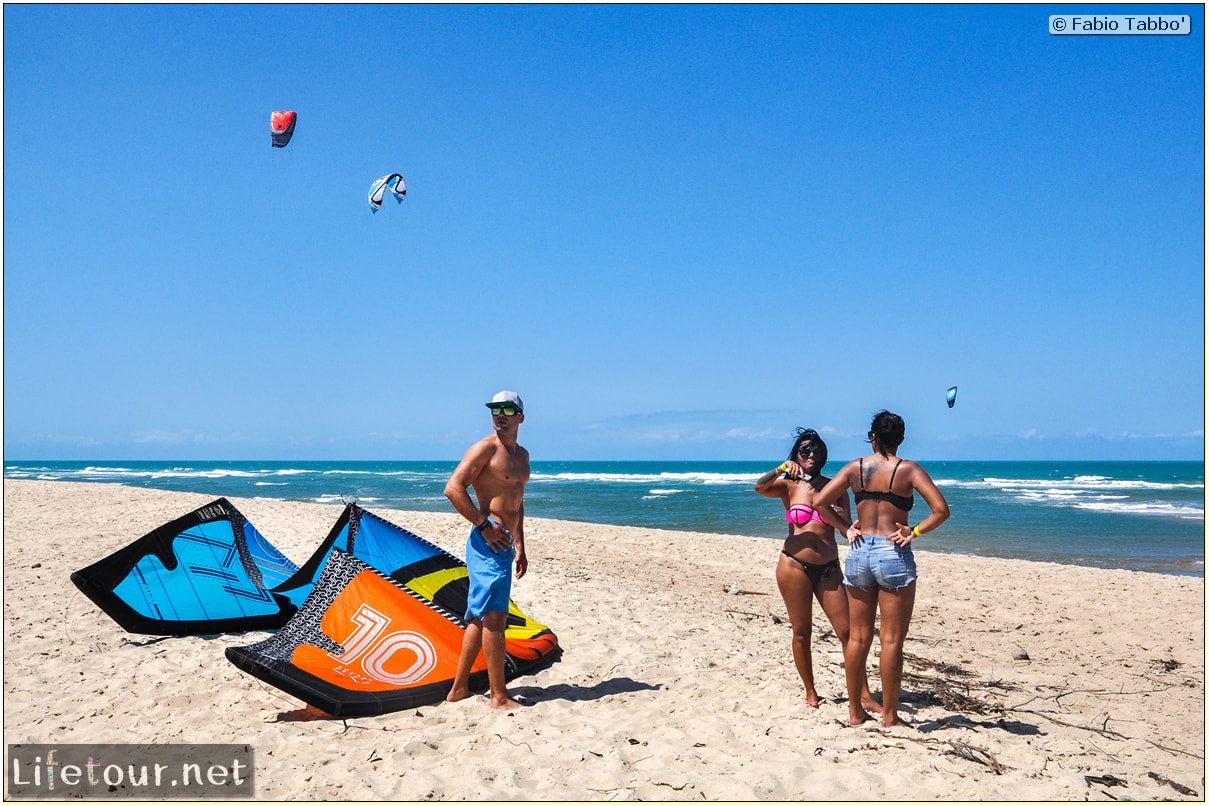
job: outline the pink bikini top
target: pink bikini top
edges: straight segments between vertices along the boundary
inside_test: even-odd
[[[793,504],[786,511],[786,519],[789,524],[800,526],[804,526],[813,521],[815,521],[826,524],[826,522],[816,510],[810,506],[799,504]]]

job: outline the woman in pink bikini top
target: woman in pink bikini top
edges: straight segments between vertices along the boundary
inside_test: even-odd
[[[825,521],[813,507],[803,504],[795,504],[790,505],[786,512],[786,520],[792,526],[804,526],[812,522],[822,523],[826,525]]]
[[[827,447],[815,430],[799,428],[791,452],[785,462],[762,476],[756,483],[755,490],[766,497],[779,498],[785,507],[785,516],[789,529],[776,569],[776,579],[792,625],[792,649],[796,667],[806,689],[806,705],[818,707],[821,701],[815,686],[810,646],[813,600],[818,600],[842,645],[846,645],[849,632],[847,597],[842,585],[843,575],[839,566],[835,530],[813,506],[816,495],[830,479],[820,475],[827,460]],[[845,498],[832,506],[847,517],[850,510]],[[863,701],[874,703],[866,685]]]

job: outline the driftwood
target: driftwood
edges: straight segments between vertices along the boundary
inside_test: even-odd
[[[930,670],[937,674],[925,675],[903,669],[904,690],[901,701],[940,706],[959,714],[995,715],[999,719],[968,722],[967,727],[996,728],[1019,734],[1036,734],[1040,732],[1035,725],[1004,719],[1007,714],[1026,714],[1043,719],[1052,724],[1087,731],[1112,739],[1129,739],[1125,735],[1108,727],[1109,717],[1105,718],[1102,724],[1081,725],[1066,721],[1044,711],[1023,707],[1038,701],[1048,701],[1060,706],[1062,698],[1074,695],[1109,697],[1126,696],[1165,690],[1166,686],[1132,692],[1064,688],[1050,695],[1038,694],[1014,705],[1006,705],[999,701],[978,696],[979,692],[986,692],[993,689],[1002,692],[1022,691],[1020,687],[1001,680],[980,680],[974,673],[954,664],[922,658],[904,652],[904,666],[918,670]],[[1170,673],[1184,664],[1174,660],[1157,660],[1152,663],[1163,673]],[[1148,739],[1150,744],[1168,752],[1202,758],[1198,754],[1163,746]],[[1187,795],[1193,790],[1164,778],[1177,791]],[[946,718],[942,723],[952,722]]]
[[[1193,797],[1199,797],[1199,794],[1194,790],[1186,786],[1176,782],[1168,778],[1164,775],[1151,771],[1147,775],[1157,782],[1162,784],[1164,783],[1169,785],[1178,792],[1185,795]]]
[[[997,775],[1001,775],[1006,768],[998,762],[994,755],[984,748],[975,747],[965,742],[952,740],[948,742],[951,749],[943,752],[948,755],[955,755],[968,760],[985,765]]]
[[[1128,786],[1128,782],[1123,779],[1110,774],[1099,776],[1084,776],[1085,780],[1089,785],[1094,784],[1098,784],[1108,786]]]
[[[930,676],[904,670],[903,677],[904,688],[910,686],[912,694],[902,697],[904,701],[922,701],[926,704],[937,704],[949,710],[964,714],[1001,714],[1005,711],[1002,704],[973,696],[976,689],[995,688],[1007,691],[1018,690],[1013,686],[1002,681],[980,681],[974,673],[954,664],[929,660],[903,652],[904,664],[920,670],[934,670],[939,676]]]

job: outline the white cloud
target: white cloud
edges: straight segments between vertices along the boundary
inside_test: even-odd
[[[240,434],[236,433],[225,436],[219,436],[200,433],[189,429],[175,431],[169,431],[159,430],[139,432],[132,435],[131,440],[134,444],[167,445],[189,445],[227,443],[238,443],[246,441]]]

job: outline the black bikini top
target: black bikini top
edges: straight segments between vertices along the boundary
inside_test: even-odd
[[[900,458],[894,468],[886,491],[868,491],[864,489],[854,492],[854,498],[857,505],[866,500],[886,501],[905,512],[909,512],[914,505],[914,495],[908,497],[899,495],[890,491],[893,485],[894,478],[898,468],[902,462]],[[860,461],[860,472],[862,488],[866,485],[863,474],[863,457]]]

